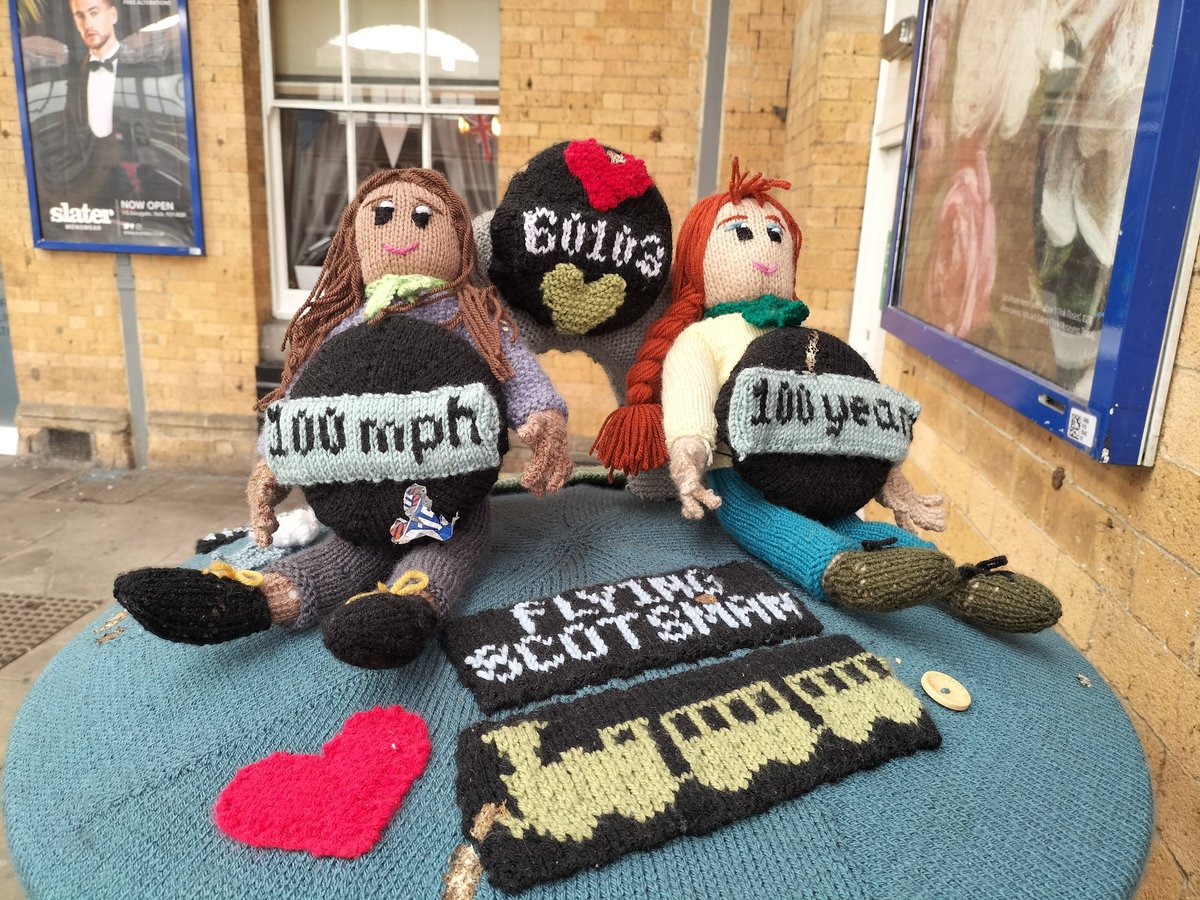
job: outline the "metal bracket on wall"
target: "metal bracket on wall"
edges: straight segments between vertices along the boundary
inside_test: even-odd
[[[882,36],[881,43],[881,54],[883,59],[887,61],[893,61],[905,58],[912,54],[916,31],[916,19],[913,15],[901,20],[889,31]]]

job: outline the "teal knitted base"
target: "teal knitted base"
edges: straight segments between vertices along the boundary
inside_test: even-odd
[[[123,632],[103,643],[89,627],[48,665],[16,718],[4,766],[4,816],[14,868],[29,896],[47,900],[247,897],[262,900],[440,898],[449,856],[463,838],[455,796],[455,747],[459,732],[482,718],[436,641],[400,672],[366,672],[341,664],[325,651],[318,633],[275,629],[210,648],[165,643],[125,619]],[[943,747],[850,776],[703,836],[690,836],[524,892],[521,900],[820,898],[1117,898],[1132,895],[1148,848],[1152,819],[1151,786],[1138,738],[1116,698],[1090,664],[1056,632],[995,638],[926,605],[885,616],[856,616],[824,604],[816,611],[830,633],[845,633],[877,656],[914,692],[924,672],[933,668],[962,680],[976,701],[965,713],[924,704],[943,738]],[[224,836],[211,821],[216,796],[239,769],[282,748],[319,748],[355,711],[398,704],[426,719],[433,748],[427,767],[375,849],[353,862],[247,847]],[[544,500],[518,494],[495,499],[492,549],[460,610],[464,616],[579,586],[693,565],[711,566],[746,557],[716,521],[682,523],[676,504],[647,504],[624,492],[581,486]],[[505,898],[484,878],[475,897],[481,900]],[[661,670],[621,682],[634,685],[665,673]],[[697,669],[692,662],[664,672]]]

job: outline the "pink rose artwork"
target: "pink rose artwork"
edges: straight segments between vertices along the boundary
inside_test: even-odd
[[[939,218],[935,246],[929,270],[928,296],[931,304],[932,322],[956,337],[964,337],[987,323],[990,311],[990,296],[996,275],[996,221],[990,193],[990,180],[985,152],[978,150],[974,166],[965,166],[956,173],[944,200]]]

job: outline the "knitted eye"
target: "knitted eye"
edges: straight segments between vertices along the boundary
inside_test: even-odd
[[[769,239],[773,242],[778,243],[782,243],[782,228],[778,223],[771,222],[766,226]]]
[[[423,229],[427,227],[433,212],[427,205],[422,204],[415,207],[411,215],[412,221],[418,228]]]
[[[740,225],[734,230],[740,242],[741,241],[747,241],[753,239],[753,232],[747,225]]]
[[[374,222],[376,226],[381,226],[390,222],[394,214],[395,208],[394,202],[390,200],[384,200],[375,208],[374,215]]]

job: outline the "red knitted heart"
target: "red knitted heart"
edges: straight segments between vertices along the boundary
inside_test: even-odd
[[[290,850],[305,850],[316,856],[356,858],[375,846],[413,781],[422,774],[431,749],[423,718],[396,706],[359,712],[348,718],[340,733],[326,743],[319,756],[278,752],[241,769],[219,795],[213,810],[216,825],[232,838],[254,846]]]
[[[569,171],[580,180],[593,207],[599,211],[611,210],[625,200],[640,196],[653,185],[642,160],[627,154],[610,153],[593,138],[586,141],[573,141],[564,149],[564,157]]]

